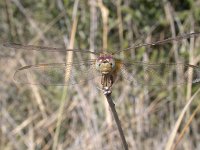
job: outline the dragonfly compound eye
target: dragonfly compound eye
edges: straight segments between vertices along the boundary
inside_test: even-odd
[[[115,61],[114,60],[110,60],[110,64],[112,67],[113,69],[115,66]]]
[[[100,70],[101,62],[99,62],[97,61],[95,65],[96,69],[99,70]]]

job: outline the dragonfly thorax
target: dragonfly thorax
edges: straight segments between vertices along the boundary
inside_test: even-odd
[[[105,54],[100,56],[99,56],[96,61],[96,69],[102,73],[103,74],[107,74],[112,73],[112,72],[115,68],[115,61],[113,57],[112,56],[112,55]]]

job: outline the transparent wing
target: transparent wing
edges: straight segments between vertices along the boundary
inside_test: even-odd
[[[73,62],[68,64],[64,63],[60,63],[32,65],[26,66],[21,68],[17,70],[14,76],[14,80],[17,82],[26,84],[30,84],[55,85],[71,85],[85,83],[89,80],[92,80],[100,75],[98,73],[96,70],[94,65],[95,61],[95,59],[91,59],[91,54],[95,55],[92,57],[95,58],[98,53],[87,50],[79,49],[54,48],[54,47],[35,46],[33,45],[25,45],[13,43],[6,43],[5,42],[4,47],[13,49],[29,51],[55,52],[69,52],[69,51],[73,52],[73,56],[69,57],[73,58]],[[69,53],[67,53],[63,55],[65,56],[66,59],[68,54]],[[68,62],[67,59],[66,62]]]
[[[77,52],[86,53],[90,53],[95,55],[99,54],[98,53],[87,50],[81,49],[71,49],[61,48],[47,47],[41,46],[29,45],[25,45],[13,43],[4,43],[3,46],[8,48],[17,49],[28,50],[35,51],[39,51],[54,52],[63,52],[70,51]]]
[[[131,62],[133,63],[127,62],[129,63],[123,63],[123,66],[121,70],[123,77],[129,81],[131,81],[136,85],[140,84],[138,85],[162,86],[169,85],[182,84],[187,82],[196,83],[200,82],[200,67],[188,64],[178,63],[180,64],[167,64],[163,63],[153,64],[142,62]]]
[[[150,43],[142,43],[131,46],[125,49],[116,51],[114,54],[117,54],[123,51],[127,51],[133,49],[137,49],[142,47],[153,46],[163,45],[167,43],[172,43],[174,41],[180,41],[184,39],[194,38],[195,37],[200,36],[200,32],[193,32],[195,33],[191,33],[185,34],[171,38],[169,38],[162,40]]]
[[[68,64],[62,63],[46,64],[32,65],[23,67],[17,70],[14,76],[14,80],[17,82],[25,84],[46,85],[65,85],[65,86],[77,84],[84,84],[88,82],[88,80],[92,80],[101,75],[96,71],[95,67],[94,62],[85,62],[81,63],[76,63]]]

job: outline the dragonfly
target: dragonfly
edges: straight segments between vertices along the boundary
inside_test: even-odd
[[[117,80],[121,74],[124,79],[135,85],[144,85],[161,86],[169,84],[180,84],[188,82],[188,78],[192,76],[191,82],[196,83],[200,82],[200,67],[189,64],[181,63],[152,63],[140,61],[129,60],[125,58],[119,58],[119,55],[124,52],[127,52],[144,47],[149,47],[159,45],[161,45],[175,41],[180,41],[183,39],[195,38],[195,37],[200,35],[200,32],[190,33],[181,35],[176,37],[170,38],[150,43],[145,43],[134,45],[122,50],[118,50],[113,53],[103,52],[95,52],[87,50],[77,49],[73,49],[59,48],[39,46],[29,45],[25,45],[13,43],[5,43],[4,46],[8,48],[16,49],[21,50],[36,51],[53,52],[73,52],[73,61],[65,63],[54,63],[42,64],[28,65],[17,69],[14,75],[14,81],[25,84],[58,85],[68,86],[72,85],[81,84],[87,84],[88,81],[97,79],[101,87],[105,94],[109,94],[113,91],[111,89],[113,85]],[[34,78],[34,80],[30,80],[30,77]],[[90,55],[93,55],[92,60]]]

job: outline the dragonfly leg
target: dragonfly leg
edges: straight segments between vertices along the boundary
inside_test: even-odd
[[[109,80],[109,88],[111,88],[113,84],[114,80],[113,76],[112,75],[108,76],[110,77]]]
[[[107,87],[106,81],[107,83],[106,79],[107,81],[106,76],[107,75],[102,74],[101,81],[102,88],[103,90],[106,85]]]
[[[109,75],[105,75],[104,78],[104,82],[105,84],[103,86],[104,95],[111,94],[111,89],[113,82],[113,77]]]

